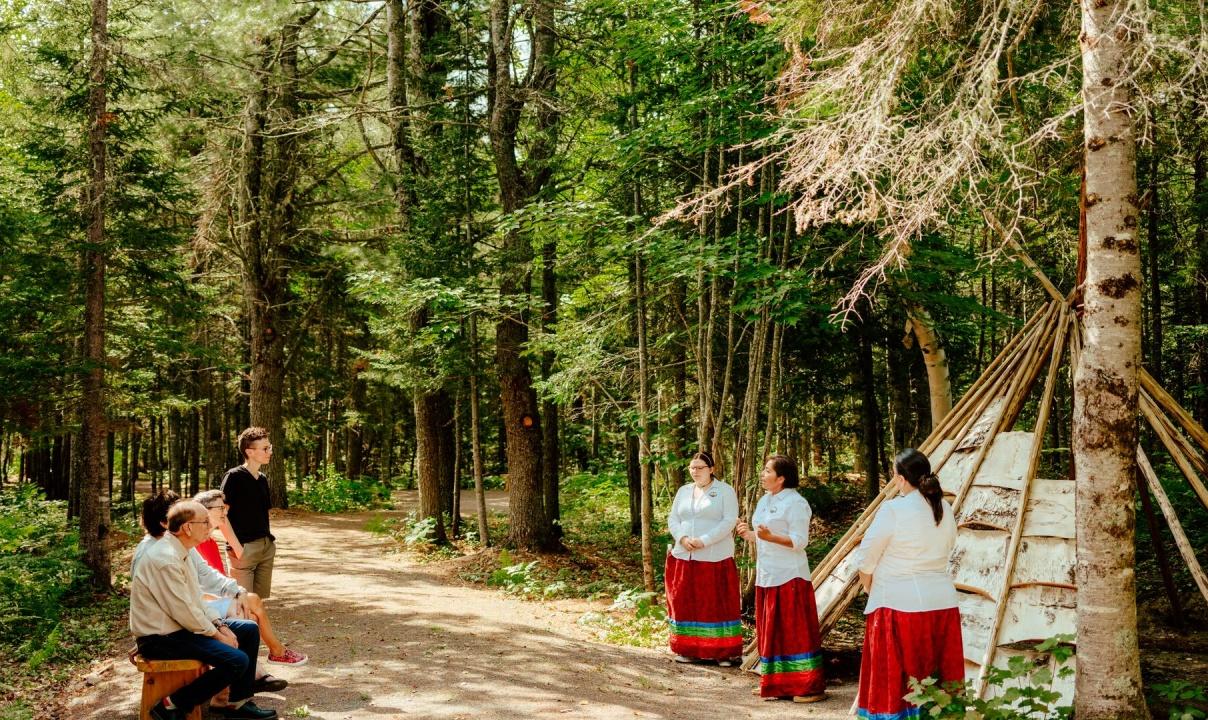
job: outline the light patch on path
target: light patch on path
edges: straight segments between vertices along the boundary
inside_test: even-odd
[[[274,623],[286,644],[310,655],[310,664],[300,668],[265,667],[291,684],[283,693],[258,695],[257,703],[277,710],[282,717],[308,717],[317,720],[383,720],[390,719],[487,720],[521,718],[580,718],[594,720],[812,717],[846,718],[856,689],[852,683],[831,687],[829,700],[813,705],[761,701],[749,694],[758,678],[734,669],[674,664],[665,652],[610,646],[593,641],[576,622],[581,615],[602,605],[581,601],[534,602],[521,600],[490,589],[464,585],[448,575],[446,566],[420,564],[403,553],[391,552],[390,542],[363,529],[373,513],[342,515],[287,514],[272,520],[278,543],[273,596],[267,603]],[[74,720],[135,720],[141,677],[123,657],[99,663],[87,674],[93,685],[77,689],[66,716]]]

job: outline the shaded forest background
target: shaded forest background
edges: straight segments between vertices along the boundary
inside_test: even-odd
[[[581,472],[623,474],[634,535],[657,500],[675,493],[691,451],[713,450],[720,475],[754,498],[756,468],[771,450],[795,455],[814,484],[844,483],[875,493],[896,450],[922,441],[945,397],[958,397],[1047,296],[976,204],[956,197],[952,213],[912,237],[908,260],[872,277],[871,294],[848,294],[884,256],[884,228],[864,213],[813,225],[796,222],[777,162],[764,163],[737,185],[728,175],[771,152],[781,75],[814,41],[783,42],[780,23],[759,5],[697,0],[482,2],[114,2],[109,6],[107,100],[101,119],[108,156],[104,235],[90,236],[90,5],[0,2],[0,483],[33,483],[77,518],[86,498],[84,397],[89,373],[104,370],[105,514],[131,514],[143,486],[192,493],[215,484],[237,458],[233,439],[248,424],[269,426],[277,453],[267,472],[279,508],[317,490],[350,494],[371,486],[418,487],[435,542],[457,532],[459,487],[507,483],[512,511],[506,543],[526,549],[556,549],[561,534],[560,479]],[[1174,93],[1139,121],[1145,364],[1201,423],[1208,421],[1208,199],[1202,101]],[[1064,292],[1077,284],[1083,128],[1065,116],[1031,148],[1009,230]],[[1060,65],[1078,23],[1068,7],[1041,3],[1001,73],[1015,78],[990,111],[1010,135],[1029,136],[1079,94],[1078,73]],[[941,36],[910,61],[905,88],[923,98],[963,41]],[[104,257],[104,360],[87,361],[86,294],[95,257]],[[1069,377],[1059,390],[1045,470],[1071,478]],[[682,200],[721,187],[717,205],[688,221],[653,224]],[[986,154],[982,193],[1022,176]],[[950,390],[930,382],[924,348],[946,355]],[[1154,12],[1178,17],[1178,3]]]

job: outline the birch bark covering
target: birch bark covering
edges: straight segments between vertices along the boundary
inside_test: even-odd
[[[1136,470],[1138,369],[1141,357],[1141,268],[1137,237],[1138,210],[1136,193],[1135,144],[1128,86],[1129,58],[1136,38],[1125,0],[1082,0],[1082,43],[1087,237],[1084,326],[1085,337],[1074,380],[1074,419],[1073,448],[1076,468],[1078,525],[1076,578],[1078,666],[1075,713],[1080,719],[1149,717],[1142,691],[1137,639],[1133,488]]]

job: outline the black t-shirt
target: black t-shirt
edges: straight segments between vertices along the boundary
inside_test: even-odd
[[[270,532],[269,521],[270,496],[267,476],[260,472],[255,478],[248,469],[241,465],[227,471],[222,480],[221,489],[225,496],[226,502],[230,507],[227,516],[228,521],[240,543],[245,544],[264,537],[275,539]]]

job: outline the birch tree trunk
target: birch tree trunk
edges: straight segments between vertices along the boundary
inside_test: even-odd
[[[1149,717],[1141,682],[1136,617],[1134,514],[1133,494],[1137,438],[1137,374],[1141,359],[1141,267],[1137,236],[1135,144],[1128,76],[1137,19],[1130,17],[1127,0],[1082,0],[1082,42],[1087,236],[1084,327],[1085,337],[1075,374],[1073,452],[1075,457],[1077,524],[1077,634],[1078,656],[1074,714],[1081,720]]]
[[[948,363],[945,351],[935,330],[934,323],[929,314],[922,306],[911,304],[907,309],[908,317],[927,371],[932,425],[934,430],[950,411],[952,406],[952,394]]]
[[[79,527],[85,562],[95,588],[105,590],[111,586],[111,570],[108,543],[110,516],[106,454],[107,425],[105,414],[105,285],[106,257],[105,248],[106,174],[107,156],[105,142],[107,116],[108,0],[93,0],[92,7],[88,113],[89,184],[86,196],[88,223],[88,245],[84,252],[85,288],[84,331],[83,344],[86,369],[83,379],[81,411],[83,446],[80,450],[82,457]]]

